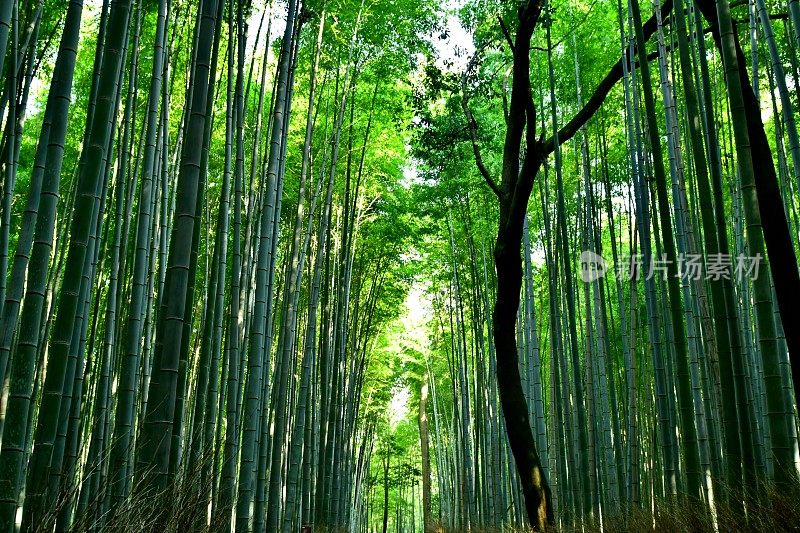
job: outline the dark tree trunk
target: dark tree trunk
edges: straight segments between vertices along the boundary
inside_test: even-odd
[[[501,222],[494,250],[497,278],[497,297],[493,312],[493,334],[496,352],[498,389],[509,441],[519,474],[529,520],[534,527],[544,530],[548,522],[552,520],[553,511],[550,502],[550,489],[544,474],[529,421],[527,404],[521,382],[515,331],[522,283],[521,224],[516,224],[510,215],[512,202],[501,199]]]
[[[594,115],[612,88],[622,76],[622,59],[613,66],[583,107],[551,138],[544,140],[536,137],[536,111],[531,92],[530,57],[531,37],[543,10],[543,0],[529,0],[518,12],[519,24],[514,39],[500,18],[501,26],[513,54],[513,78],[506,124],[501,182],[496,183],[481,158],[477,137],[478,127],[468,106],[467,77],[463,77],[463,107],[468,123],[468,129],[478,169],[499,200],[499,223],[494,255],[497,277],[497,296],[493,312],[492,328],[496,355],[498,389],[509,442],[521,484],[528,519],[533,528],[544,530],[553,520],[550,489],[542,467],[529,421],[528,410],[520,376],[516,336],[516,330],[522,280],[522,234],[528,202],[536,175],[547,156],[554,151],[559,142],[566,142]],[[656,30],[656,17],[652,16],[641,28],[645,42]],[[672,0],[665,0],[661,8],[662,17],[672,9]]]

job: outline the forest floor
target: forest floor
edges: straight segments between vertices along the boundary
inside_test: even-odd
[[[583,521],[575,525],[549,528],[547,532],[556,533],[757,533],[783,533],[800,532],[800,485],[779,491],[773,487],[766,488],[752,498],[749,506],[735,509],[730,505],[716,505],[714,517],[704,511],[707,507],[687,501],[662,501],[655,516],[652,509],[629,509],[607,519]],[[470,529],[471,533],[526,533],[534,531],[527,528],[506,528],[498,529],[487,528],[483,529]],[[438,533],[461,533],[461,531],[438,526],[434,531]]]

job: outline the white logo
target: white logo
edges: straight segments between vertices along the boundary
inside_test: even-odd
[[[580,276],[583,282],[588,283],[595,281],[604,276],[607,268],[605,260],[600,255],[588,250],[586,250],[580,253]]]

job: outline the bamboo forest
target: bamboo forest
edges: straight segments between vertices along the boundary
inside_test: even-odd
[[[134,532],[311,533],[607,532],[770,533],[800,531],[800,262],[800,0],[0,0],[0,533]]]

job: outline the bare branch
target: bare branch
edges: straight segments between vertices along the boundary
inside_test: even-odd
[[[594,114],[599,108],[614,85],[623,77],[623,61],[628,61],[628,51],[626,50],[622,57],[610,70],[597,87],[582,109],[578,111],[568,123],[558,131],[558,142],[563,143],[573,137],[579,130]],[[643,30],[645,41],[656,31],[656,18],[654,14],[643,26]],[[542,153],[546,155],[554,151],[555,147],[555,136],[548,139],[542,143]],[[673,0],[666,0],[661,6],[661,16],[666,18],[673,6]]]
[[[507,27],[505,23],[500,15],[497,16],[503,34],[513,54],[514,51],[514,45],[513,40]]]
[[[477,65],[479,56],[486,46],[484,46],[476,51],[461,76],[461,101],[462,109],[467,120],[467,126],[477,167],[487,184],[498,197],[500,196],[500,189],[483,161],[480,150],[477,137],[477,124],[471,111],[468,105],[469,98],[469,94],[467,86],[467,76]]]
[[[483,161],[477,139],[477,125],[473,115],[468,105],[468,100],[466,86],[466,77],[462,75],[462,96],[461,100],[462,108],[468,123],[468,129],[476,164],[481,174],[488,185],[496,195],[500,196],[500,190]]]

